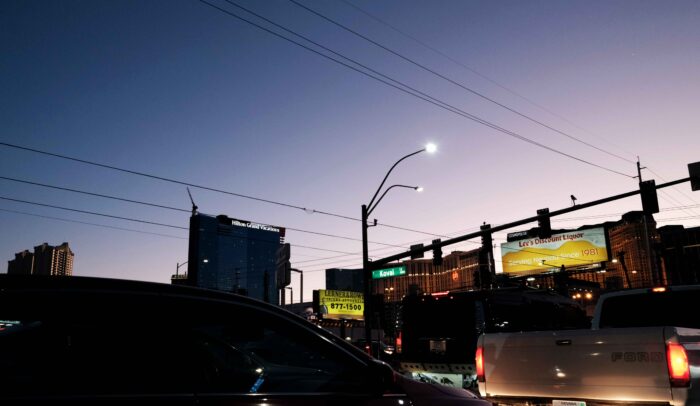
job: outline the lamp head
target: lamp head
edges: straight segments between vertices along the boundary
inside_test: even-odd
[[[431,154],[435,153],[437,149],[437,147],[436,145],[432,143],[428,143],[425,147],[425,151]]]
[[[423,187],[419,186],[418,186],[414,188],[417,192],[421,192],[425,189]]]

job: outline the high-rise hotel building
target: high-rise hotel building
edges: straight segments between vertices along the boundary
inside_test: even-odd
[[[35,247],[33,253],[27,250],[15,254],[15,259],[8,261],[8,274],[39,275],[64,276],[71,276],[73,272],[74,254],[66,241],[62,244],[57,246],[52,246],[44,243]]]

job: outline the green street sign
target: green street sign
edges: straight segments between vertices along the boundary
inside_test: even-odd
[[[406,274],[406,268],[405,264],[400,266],[372,271],[372,278],[374,279],[389,278],[387,277],[401,276]]]

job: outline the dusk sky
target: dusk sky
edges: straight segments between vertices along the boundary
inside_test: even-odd
[[[194,188],[190,189],[201,212],[360,240],[360,222],[309,212],[313,209],[359,219],[361,205],[369,201],[388,169],[397,159],[432,142],[439,146],[436,155],[420,154],[400,163],[386,184],[421,185],[425,191],[392,190],[371,216],[381,223],[422,231],[427,235],[379,226],[369,229],[369,241],[404,247],[441,236],[455,236],[476,230],[484,221],[496,225],[535,215],[539,208],[569,208],[572,194],[582,203],[637,189],[636,160],[641,160],[643,177],[658,183],[688,177],[687,163],[700,161],[700,1],[532,1],[294,0],[406,58],[391,53],[289,1],[205,0],[291,39],[293,35],[232,5],[239,5],[371,69],[434,98],[432,103],[377,81],[196,0],[158,1],[3,1],[0,5],[0,143],[30,148],[310,209],[302,210]],[[56,245],[67,241],[75,253],[74,275],[169,282],[177,264],[187,260],[187,230],[62,210],[8,200],[15,199],[188,228],[189,213],[105,199],[0,179],[0,273],[14,254],[45,242]],[[0,176],[186,209],[191,205],[185,186],[133,175],[0,145]],[[334,267],[361,268],[361,242],[289,230],[286,241],[292,244],[292,266],[305,271],[305,300],[311,300],[311,290],[324,288],[324,269]],[[658,225],[700,226],[700,195],[686,183],[659,192]],[[621,213],[642,208],[638,196],[552,219],[554,228],[572,228],[620,218]],[[404,249],[371,243],[371,258],[387,257]],[[464,117],[468,113],[513,133],[508,135]],[[479,240],[442,249],[447,252],[477,248]],[[294,40],[324,54],[340,58],[296,36]],[[294,301],[298,301],[298,276],[293,274]],[[505,233],[496,235],[496,243],[505,242]]]

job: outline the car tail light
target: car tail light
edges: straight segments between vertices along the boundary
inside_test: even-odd
[[[674,343],[667,343],[667,363],[672,387],[685,387],[689,386],[690,382],[688,357],[684,347],[680,344]]]
[[[483,349],[481,346],[477,347],[475,359],[476,364],[477,380],[480,382],[485,382],[484,366],[483,357]]]

